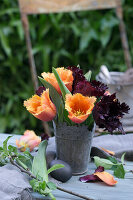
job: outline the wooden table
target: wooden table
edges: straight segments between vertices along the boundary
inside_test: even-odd
[[[108,186],[102,182],[88,183],[83,183],[79,181],[79,177],[81,176],[73,176],[68,182],[60,184],[60,187],[67,189],[72,191],[86,196],[90,198],[90,199],[99,200],[133,200],[133,174],[129,173],[127,173],[125,177],[125,179],[120,179],[114,178],[119,182],[114,186]],[[80,200],[81,198],[76,197],[63,192],[58,190],[56,190],[52,192],[56,198],[56,200]],[[90,162],[88,166],[88,171],[86,174],[88,173],[89,174],[93,173],[96,168],[93,162]],[[6,134],[0,134],[0,146],[1,146],[3,141],[7,138],[8,135]],[[9,144],[14,145],[15,145],[15,139],[21,137],[16,135],[9,140]],[[130,170],[131,168],[133,171],[133,162],[129,162],[129,161],[125,163],[127,164],[126,169]],[[45,198],[40,198],[42,197],[38,195],[38,198],[35,199],[47,199]],[[113,172],[109,170],[108,170],[107,171],[111,173]]]

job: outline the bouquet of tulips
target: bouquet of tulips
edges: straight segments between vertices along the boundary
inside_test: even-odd
[[[124,113],[128,113],[129,106],[124,103],[120,103],[115,94],[110,94],[106,85],[100,82],[95,80],[91,81],[91,71],[90,71],[84,75],[82,70],[78,67],[74,66],[70,66],[66,68],[62,67],[60,68],[52,68],[52,73],[48,73],[44,72],[41,74],[43,78],[39,77],[39,79],[44,86],[41,86],[31,98],[25,101],[24,100],[24,105],[29,112],[37,118],[43,121],[49,121],[54,120],[56,124],[60,123],[65,122],[69,125],[75,125],[84,123],[88,125],[88,129],[91,130],[93,126],[94,122],[101,128],[103,128],[111,133],[116,130],[121,131],[119,132],[124,133],[124,131],[120,119],[123,117]]]

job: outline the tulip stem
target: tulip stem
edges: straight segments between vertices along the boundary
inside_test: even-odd
[[[13,160],[12,156],[9,156],[9,157],[11,164],[15,166],[20,169],[20,171],[25,173],[29,175],[30,177],[39,181],[39,179],[38,179],[33,175],[29,169],[25,169],[18,164]],[[56,186],[58,190],[62,191],[66,193],[69,193],[70,194],[78,197],[86,200],[94,200],[90,198],[83,195],[81,195],[72,191],[68,190],[65,189],[58,186]]]

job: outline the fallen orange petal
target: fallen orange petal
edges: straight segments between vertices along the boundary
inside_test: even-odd
[[[115,155],[115,152],[108,150],[102,147],[100,147],[102,150],[108,153],[113,156]]]
[[[112,175],[107,172],[103,171],[104,172],[97,172],[93,174],[95,175],[100,179],[107,184],[111,186],[115,185],[117,182]]]

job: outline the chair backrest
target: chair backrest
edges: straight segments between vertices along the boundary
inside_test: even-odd
[[[118,5],[118,0],[19,0],[20,8],[22,13],[29,14],[33,14],[50,13],[69,12],[75,11],[88,10],[104,9],[111,8],[116,8]]]
[[[131,59],[129,51],[128,42],[126,34],[125,26],[123,20],[123,15],[121,3],[121,0],[18,0],[19,2],[21,17],[23,24],[25,34],[26,38],[26,42],[28,51],[30,66],[32,78],[34,84],[34,88],[37,89],[38,85],[36,68],[35,65],[34,58],[32,54],[32,48],[30,36],[29,31],[29,27],[27,15],[34,14],[40,14],[44,13],[45,14],[52,13],[67,12],[78,11],[89,10],[106,9],[115,8],[117,16],[119,20],[119,24],[120,34],[123,50],[124,52],[125,62],[128,68],[132,67],[131,63]]]

